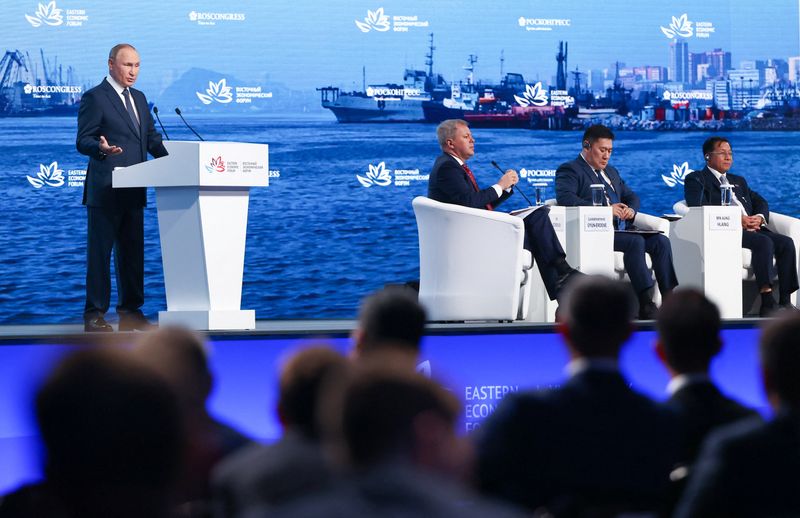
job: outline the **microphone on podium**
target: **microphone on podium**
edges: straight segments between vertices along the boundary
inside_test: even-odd
[[[181,111],[177,106],[175,109],[175,113],[179,115],[180,118],[188,129],[197,136],[200,141],[204,141],[204,140],[187,122],[182,115]]]
[[[532,206],[534,205],[521,189],[519,186],[519,181],[515,186],[520,193],[527,202]],[[491,164],[496,168],[502,173],[505,174],[505,172],[495,161],[491,161]]]
[[[157,106],[153,105],[153,111],[159,124],[166,139],[166,140],[170,140],[170,139],[160,119],[158,110]]]

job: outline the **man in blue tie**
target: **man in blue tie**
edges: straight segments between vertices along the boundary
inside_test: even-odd
[[[769,204],[761,195],[749,187],[744,177],[729,172],[733,162],[733,153],[729,140],[723,137],[713,136],[705,141],[702,148],[706,166],[701,170],[692,172],[686,176],[684,184],[685,199],[688,206],[721,205],[720,185],[727,184],[732,185],[734,203],[740,207],[742,214],[742,247],[752,250],[752,267],[761,295],[760,317],[768,316],[777,309],[774,298],[772,282],[774,278],[773,257],[780,282],[778,304],[781,308],[793,309],[790,298],[792,293],[798,290],[798,272],[796,260],[796,250],[792,238],[770,231],[766,226],[769,222]]]
[[[113,330],[103,317],[110,305],[110,267],[111,251],[115,251],[115,265],[118,291],[117,312],[120,318],[119,330],[144,330],[150,327],[140,309],[144,301],[144,263],[143,208],[146,203],[146,190],[142,188],[112,189],[112,173],[114,168],[130,166],[147,160],[148,153],[157,158],[168,154],[154,125],[145,96],[141,91],[132,88],[138,77],[140,62],[139,54],[131,44],[118,44],[110,50],[108,62],[108,75],[100,84],[84,93],[79,110],[76,146],[79,152],[89,157],[82,204],[87,206],[87,254],[86,299],[84,311],[84,327],[86,332],[105,332]]]
[[[611,206],[615,224],[614,250],[623,252],[625,269],[639,300],[639,319],[654,319],[657,309],[652,300],[654,282],[646,264],[645,252],[650,255],[654,271],[662,297],[666,296],[679,284],[673,266],[671,246],[668,238],[661,234],[641,234],[621,232],[625,230],[635,230],[635,219],[640,203],[638,195],[628,187],[616,169],[608,163],[613,149],[614,133],[604,125],[592,125],[585,131],[582,142],[583,150],[576,159],[563,164],[557,169],[555,182],[557,203],[564,206],[580,206],[593,205],[591,185],[600,184],[604,186],[606,204]]]

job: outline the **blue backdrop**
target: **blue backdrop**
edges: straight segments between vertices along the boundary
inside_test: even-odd
[[[270,144],[271,186],[252,191],[242,307],[256,309],[258,318],[352,318],[360,297],[385,284],[418,278],[417,236],[410,201],[426,191],[426,176],[438,152],[431,106],[471,121],[477,142],[473,169],[482,185],[497,179],[488,161],[519,169],[525,182],[551,183],[556,166],[578,154],[581,128],[600,120],[619,130],[613,162],[643,199],[642,210],[659,215],[682,197],[682,177],[701,164],[700,144],[713,131],[726,131],[736,152],[734,171],[746,175],[777,211],[797,215],[797,177],[792,166],[800,160],[798,2],[674,1],[669,3],[608,1],[601,7],[585,0],[548,5],[536,1],[491,8],[485,2],[359,1],[337,3],[302,0],[281,5],[249,1],[137,2],[121,10],[95,0],[21,1],[0,4],[0,190],[5,194],[0,224],[0,323],[80,322],[83,304],[85,212],[80,203],[86,159],[74,149],[77,107],[82,92],[103,80],[109,48],[122,40],[136,45],[143,60],[138,85],[159,108],[172,139],[194,139],[171,111],[179,106],[204,138]],[[152,201],[146,213],[146,313],[152,316],[165,307],[155,213]],[[337,116],[351,120],[396,120],[388,124],[337,122]],[[507,209],[525,204],[513,198]]]

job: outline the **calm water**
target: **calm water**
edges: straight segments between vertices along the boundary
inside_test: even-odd
[[[409,186],[362,187],[355,177],[383,161],[388,170],[415,170],[427,174],[438,152],[433,125],[340,125],[328,119],[231,118],[192,118],[192,124],[208,140],[230,140],[270,144],[270,169],[281,172],[268,188],[251,190],[242,308],[256,309],[258,319],[327,318],[352,318],[361,298],[381,285],[418,279],[417,233],[410,200],[427,192],[426,182],[412,181]],[[0,324],[80,322],[83,305],[86,211],[80,203],[82,188],[68,187],[33,189],[25,175],[36,176],[40,165],[56,161],[66,177],[70,169],[85,169],[86,159],[74,150],[75,120],[71,118],[0,119],[0,188],[5,194],[0,231]],[[642,210],[654,214],[670,212],[672,204],[683,197],[681,186],[669,188],[660,177],[687,160],[691,169],[702,166],[700,146],[709,133],[635,133],[619,133],[612,162],[642,199]],[[736,158],[732,171],[746,175],[751,185],[769,200],[772,210],[798,216],[798,175],[793,168],[800,162],[798,133],[730,133]],[[504,167],[549,170],[578,155],[580,136],[577,132],[475,129],[476,153],[471,166],[481,184],[491,184],[498,176],[488,162],[494,160]],[[151,316],[166,308],[153,190],[146,213],[146,303],[143,311]],[[166,128],[173,139],[193,140],[191,134],[169,120]],[[516,195],[501,208],[507,210],[527,204]]]

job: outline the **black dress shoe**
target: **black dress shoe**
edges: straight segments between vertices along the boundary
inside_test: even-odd
[[[106,322],[102,316],[90,319],[84,321],[84,332],[113,332],[112,326]]]
[[[152,330],[155,326],[148,321],[143,315],[132,315],[130,316],[120,316],[119,327],[119,331],[147,331]]]
[[[575,269],[571,269],[558,277],[555,283],[555,292],[558,299],[562,294],[562,290],[567,287],[570,282],[576,278],[585,274]]]
[[[767,298],[762,297],[762,302],[759,311],[759,317],[762,318],[772,317],[779,308],[771,297]]]
[[[638,320],[655,320],[658,312],[658,307],[652,301],[648,301],[640,306],[639,311]]]

